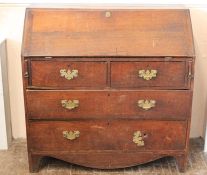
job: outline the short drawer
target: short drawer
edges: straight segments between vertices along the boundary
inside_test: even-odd
[[[128,121],[118,120],[116,121],[81,121],[65,122],[61,121],[57,122],[56,121],[44,122],[33,122],[29,123],[29,138],[32,142],[30,149],[34,151],[76,151],[101,150],[119,150],[132,151],[155,150],[181,150],[185,148],[186,130],[187,124],[186,122],[170,121],[142,121],[132,120]]]
[[[83,62],[61,61],[37,61],[33,60],[32,62],[31,60],[31,84],[29,85],[36,87],[49,87],[56,88],[54,87],[61,88],[69,88],[90,87],[104,87],[106,86],[107,78],[107,63],[105,62]]]
[[[154,87],[162,89],[184,89],[188,88],[188,80],[189,82],[188,75],[188,64],[184,61],[175,61],[171,62],[167,61],[159,61],[155,62],[147,61],[145,62],[112,62],[111,65],[111,86],[114,87],[119,88],[117,87],[124,88],[143,88],[141,87],[147,88]]]
[[[192,97],[192,92],[185,90],[176,91],[170,90],[143,90],[138,91],[118,91],[110,94],[110,99],[111,97],[110,104],[111,114],[118,117],[123,118],[127,117],[130,118],[148,119],[171,120],[184,120],[188,119],[191,115],[190,113]]]
[[[30,119],[83,119],[96,118],[100,119],[107,118],[123,118],[152,119],[175,120],[184,120],[190,117],[190,112],[192,93],[193,92],[185,90],[175,91],[160,90],[136,91],[68,91],[53,91],[49,90],[41,91],[26,91],[27,103],[27,112]]]

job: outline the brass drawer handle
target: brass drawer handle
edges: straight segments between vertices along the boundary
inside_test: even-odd
[[[145,145],[141,131],[136,131],[135,133],[134,131],[133,138],[133,142],[137,144],[137,146],[140,146],[138,147],[143,146]]]
[[[137,106],[145,110],[148,110],[154,107],[155,107],[156,101],[154,100],[138,100],[137,104],[139,105]]]
[[[63,137],[69,140],[74,140],[80,136],[80,131],[63,131]]]
[[[75,78],[76,77],[78,77],[78,70],[75,69],[73,70],[60,69],[60,76],[66,78],[67,80],[71,80]]]
[[[145,80],[151,80],[151,79],[156,77],[157,75],[157,70],[139,70],[139,77],[144,79]]]
[[[61,100],[62,107],[67,109],[71,110],[78,107],[79,105],[79,100]]]

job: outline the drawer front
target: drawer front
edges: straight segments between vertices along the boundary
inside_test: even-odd
[[[105,62],[80,62],[58,61],[31,61],[31,73],[32,77],[31,81],[31,85],[37,87],[65,87],[69,88],[76,87],[76,88],[81,87],[102,87],[106,86],[107,78],[107,63]]]
[[[31,118],[49,118],[90,118],[91,116],[96,117],[102,117],[108,115],[108,110],[109,107],[107,102],[108,98],[108,93],[101,91],[100,92],[96,91],[29,91],[26,93],[27,97],[27,106],[28,116]]]
[[[58,122],[53,121],[47,122],[31,122],[29,125],[29,138],[32,143],[31,148],[32,150],[45,151],[65,151],[98,150],[123,150],[128,151],[159,150],[180,150],[185,148],[186,131],[187,123],[183,121],[184,122],[172,121],[139,121],[133,120],[125,121],[121,120],[119,121],[88,121]]]
[[[127,117],[147,119],[153,119],[176,120],[184,120],[190,117],[190,115],[192,92],[183,90],[179,91],[156,90],[148,91],[125,91],[121,92],[111,93],[110,98],[111,96],[110,104],[111,114],[118,117]]]
[[[154,87],[165,89],[179,89],[188,88],[188,81],[187,76],[188,68],[185,61],[181,62],[181,61],[177,62],[160,61],[156,62],[112,62],[111,65],[111,85],[112,87],[129,88],[139,88],[143,87],[147,88]]]
[[[36,119],[47,119],[54,118],[71,119],[86,118],[84,119],[93,118],[133,118],[152,119],[183,120],[190,117],[191,98],[192,94],[190,91],[174,91],[156,90],[154,91],[27,91],[27,110],[29,118]]]

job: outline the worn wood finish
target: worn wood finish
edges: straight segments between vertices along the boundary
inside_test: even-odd
[[[173,62],[167,61],[145,62],[115,62],[111,61],[111,86],[115,88],[141,88],[158,87],[162,87],[162,89],[184,89],[189,88],[189,84],[190,78],[188,74],[189,64],[191,63],[184,61],[179,61]],[[103,88],[107,86],[107,62],[73,62],[65,60],[63,61],[52,60],[50,61],[31,61],[31,70],[30,74],[31,82],[29,86],[37,87],[60,88],[70,88],[68,89],[83,87],[98,87]],[[60,76],[60,69],[72,70],[74,69],[79,70],[78,76],[71,80],[67,80],[66,78]],[[139,70],[151,70],[153,69],[158,71],[157,76],[149,80],[145,80],[138,75]]]
[[[27,9],[26,18],[26,23],[22,54],[24,56],[128,56],[193,56],[194,54],[189,14],[189,10],[117,10],[107,10],[103,9],[83,10],[79,9],[75,10],[61,9]],[[110,17],[107,17],[107,12],[110,12]]]
[[[31,86],[40,87],[65,87],[69,88],[74,87],[105,87],[107,82],[107,63],[105,62],[81,62],[59,61],[31,61]],[[60,69],[64,69],[72,71],[73,70],[78,70],[78,76],[70,80],[60,76]]]
[[[110,103],[111,115],[113,116],[126,117],[126,116],[144,119],[151,119],[158,120],[156,119],[167,120],[184,120],[189,118],[190,114],[189,108],[191,105],[191,101],[192,93],[188,91],[155,91],[151,90],[153,91],[126,91],[122,92],[122,91],[111,93],[110,98],[111,98]],[[139,107],[138,106],[137,101],[139,100],[155,100],[156,102],[155,106],[148,110],[143,110],[143,108]]]
[[[63,160],[69,162],[76,164],[85,166],[86,167],[102,169],[109,169],[122,168],[134,166],[156,160],[157,159],[168,156],[172,156],[176,158],[178,157],[182,157],[186,156],[182,154],[178,152],[179,153],[165,151],[165,152],[166,153],[149,151],[145,152],[137,152],[131,151],[133,152],[117,151],[102,151],[96,152],[98,151],[86,152],[63,152],[57,151],[59,152],[47,152],[47,157],[48,156]],[[32,153],[35,159],[35,155],[42,157],[46,154],[41,152],[34,152],[36,153]],[[183,171],[183,169],[179,171]]]
[[[157,10],[92,9],[88,10],[80,9],[42,9],[27,9],[26,13],[22,51],[22,68],[24,92],[29,165],[30,172],[36,172],[41,158],[45,156],[50,156],[73,163],[89,167],[107,169],[128,167],[148,162],[166,156],[174,156],[181,172],[185,171],[189,145],[190,121],[193,90],[194,60],[195,56],[189,10]],[[157,76],[148,81],[138,77],[138,69],[154,69],[158,71]],[[60,69],[78,69],[78,76],[71,80],[67,80],[60,76]],[[60,100],[79,100],[79,106],[70,111],[62,107]],[[137,100],[156,100],[155,106],[148,110],[141,109],[137,104]],[[80,130],[80,136],[74,140],[68,140],[62,136],[64,130]],[[133,141],[133,135],[134,131],[140,131],[144,142],[143,146],[138,147]]]
[[[120,121],[90,121],[56,122],[35,122],[30,124],[30,138],[33,143],[30,148],[31,150],[36,151],[71,151],[110,150],[139,151],[155,150],[181,150],[185,148],[185,144],[186,130],[187,122],[169,121],[140,121],[138,122],[133,120],[129,121]],[[133,135],[137,130],[141,131],[145,146],[137,146],[137,144],[133,142]],[[63,131],[80,131],[80,136],[74,140],[68,140],[63,137]]]
[[[162,61],[160,62],[112,62],[111,65],[111,86],[114,87],[121,87],[121,88],[125,87],[129,88],[144,87],[142,88],[148,87],[146,88],[153,87],[162,87],[168,89],[184,89],[189,88],[188,85],[189,78],[188,77],[188,62],[183,61],[179,62]],[[139,77],[139,70],[156,70],[157,72],[156,76],[149,80],[146,80],[141,77]]]
[[[29,118],[32,119],[88,119],[95,118],[99,119],[126,118],[159,119],[166,120],[184,120],[190,116],[189,110],[188,110],[191,105],[190,101],[192,97],[192,93],[188,91],[153,91],[147,90],[149,91],[27,91],[27,98],[28,106],[27,104]],[[63,99],[68,100],[79,100],[79,106],[71,110],[66,109],[62,107],[61,102]],[[138,100],[155,100],[156,102],[155,106],[147,111],[138,106]]]
[[[85,91],[80,91],[82,92],[76,91],[28,91],[27,94],[28,106],[27,104],[29,118],[34,119],[48,119],[52,118],[59,119],[70,119],[85,118],[85,119],[89,118],[94,117],[98,118],[107,117],[109,108],[109,104],[108,93],[104,92],[94,91],[95,92]],[[61,100],[79,100],[79,106],[76,108],[69,110],[67,109],[62,107]]]

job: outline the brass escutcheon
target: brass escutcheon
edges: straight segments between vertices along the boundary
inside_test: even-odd
[[[63,137],[69,140],[74,140],[80,136],[80,131],[63,131]]]
[[[144,79],[145,80],[151,80],[151,79],[156,77],[157,76],[157,72],[159,71],[155,70],[139,70],[138,74],[139,72],[139,77]]]
[[[78,107],[79,105],[79,100],[61,100],[62,107],[67,109],[70,110],[71,110]]]
[[[140,146],[138,147],[143,146],[145,145],[144,140],[143,140],[141,131],[136,131],[135,133],[134,131],[133,138],[133,142],[137,144],[137,146]]]
[[[148,110],[154,107],[155,107],[156,101],[154,100],[138,100],[137,104],[139,105],[137,106],[145,110]]]
[[[72,70],[60,69],[60,76],[66,78],[67,80],[71,80],[75,78],[76,77],[78,77],[78,70],[74,69]]]

